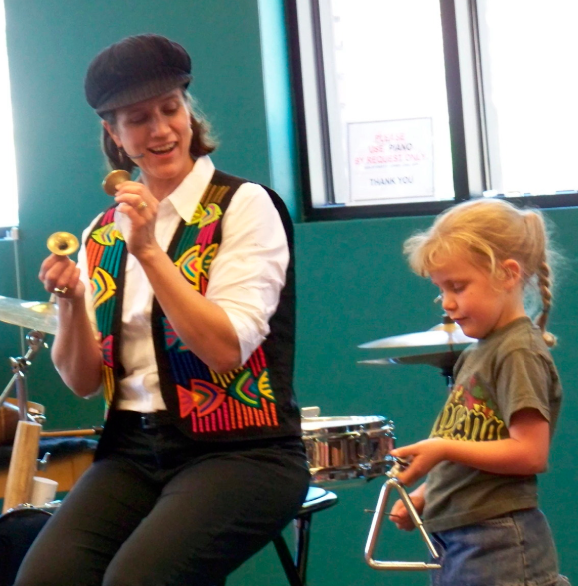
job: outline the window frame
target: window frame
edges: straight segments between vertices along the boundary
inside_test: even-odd
[[[321,208],[313,205],[306,109],[298,16],[298,0],[284,0],[288,33],[291,81],[294,93],[298,140],[300,176],[303,198],[303,214],[305,221],[342,220],[366,218],[435,215],[456,204],[475,197],[482,197],[489,184],[488,138],[484,110],[481,106],[484,100],[480,56],[476,0],[457,3],[453,0],[439,0],[442,30],[453,176],[455,198],[446,200],[367,205],[347,205],[331,203],[334,197],[327,95],[325,81],[319,0],[307,0],[311,8],[311,26],[313,30],[312,57],[317,113],[319,120],[319,157],[322,168],[321,179],[328,203]],[[524,207],[553,208],[578,206],[578,192],[514,197],[498,196]]]

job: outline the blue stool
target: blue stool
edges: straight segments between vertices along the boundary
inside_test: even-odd
[[[294,521],[295,533],[295,550],[294,557],[292,557],[286,542],[281,534],[273,540],[277,552],[289,582],[290,586],[305,586],[311,523],[313,513],[326,509],[336,504],[338,499],[336,494],[319,487],[310,487],[306,499]]]

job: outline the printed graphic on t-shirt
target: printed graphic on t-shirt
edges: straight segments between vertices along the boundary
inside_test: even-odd
[[[490,394],[473,375],[466,385],[455,385],[442,411],[433,426],[430,436],[446,439],[469,441],[488,441],[509,438],[505,423],[497,405]]]

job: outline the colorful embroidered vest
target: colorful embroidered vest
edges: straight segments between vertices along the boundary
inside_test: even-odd
[[[241,367],[226,374],[217,374],[183,345],[165,316],[157,300],[153,300],[152,327],[162,395],[168,410],[173,416],[176,424],[189,436],[205,440],[246,439],[301,435],[300,418],[292,388],[295,327],[295,295],[292,224],[283,201],[275,192],[265,187],[280,215],[286,232],[290,251],[290,261],[278,308],[269,323],[271,331],[266,340]],[[87,239],[86,250],[98,327],[101,335],[103,356],[103,377],[106,403],[114,409],[115,389],[124,373],[119,358],[120,330],[127,249],[121,234],[114,227],[114,205],[104,213]],[[190,285],[204,295],[207,289],[209,268],[218,251],[222,236],[221,223],[233,196],[244,180],[216,171],[190,222],[181,221],[167,252]]]

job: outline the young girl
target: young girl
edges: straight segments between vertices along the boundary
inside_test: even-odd
[[[427,474],[427,480],[410,495],[441,550],[442,568],[432,573],[432,584],[447,586],[546,586],[570,583],[559,574],[556,552],[548,523],[537,505],[537,474],[546,470],[550,443],[560,408],[561,388],[557,372],[548,349],[556,340],[545,328],[552,301],[547,237],[542,216],[536,210],[520,210],[503,200],[485,199],[463,203],[440,215],[429,230],[407,239],[404,250],[415,273],[429,277],[440,290],[444,309],[469,337],[479,339],[462,353],[454,369],[455,385],[427,440],[391,451],[393,455],[411,460],[409,467],[399,474],[399,480],[408,486]],[[524,289],[536,285],[543,304],[535,326],[524,310]],[[391,515],[399,529],[411,530],[414,526],[401,500],[396,502]]]

